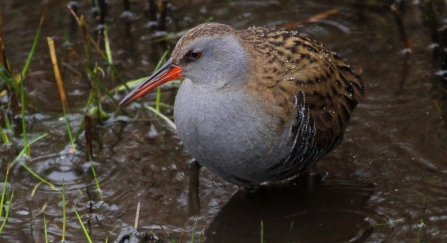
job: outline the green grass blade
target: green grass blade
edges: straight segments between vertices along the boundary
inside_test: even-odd
[[[30,146],[35,142],[47,136],[49,134],[44,134],[33,140],[25,146],[22,150],[11,163],[11,166],[21,158],[25,153],[25,151],[29,150]],[[47,181],[38,175],[25,164],[23,162],[19,163],[34,176],[39,179],[42,183],[44,183],[48,185],[54,190],[58,191],[53,184]]]
[[[10,87],[18,96],[21,92],[21,88],[20,84],[22,83],[22,80],[17,80],[19,81],[14,80],[14,79],[4,66],[0,64],[0,80],[4,81],[8,87]],[[28,105],[35,106],[34,103],[29,96],[25,93],[25,101],[26,101]]]
[[[14,136],[14,130],[11,124],[9,118],[8,120],[8,116],[6,110],[4,111],[4,115],[5,119],[4,120],[6,128],[7,129],[11,131],[13,138]]]
[[[156,91],[156,95],[155,110],[160,111],[161,94],[161,88],[162,87],[158,86]]]
[[[31,50],[29,53],[27,60],[23,69],[22,68],[21,77],[22,77],[20,81],[22,82],[25,75],[31,62],[31,60],[35,52],[36,47],[41,34],[41,31],[43,23],[45,18],[44,19],[47,10],[48,4],[49,1],[47,0],[40,20],[39,26],[36,33],[32,46]]]
[[[170,48],[168,48],[164,53],[157,64],[155,68],[153,73],[154,73],[166,62],[167,56],[170,51]],[[160,109],[161,91],[161,86],[157,87],[156,102],[156,106],[155,108],[158,112]]]
[[[99,180],[97,176],[96,170],[93,163],[92,159],[90,157],[90,161],[92,172],[94,176],[95,181],[98,193],[99,193],[101,200],[103,200],[102,195],[102,189],[101,191]]]
[[[289,240],[288,238],[289,243],[293,242],[292,241],[291,239],[293,226],[294,225],[294,221],[293,220],[290,226],[289,233]]]
[[[112,89],[111,92],[120,91],[129,90],[136,87],[137,86],[142,82],[148,79],[150,77],[148,76],[149,77],[144,77],[133,80],[127,81],[129,82],[124,82],[124,84],[119,86],[119,87]],[[168,55],[170,51],[169,47],[164,53],[157,64],[155,68],[153,73],[161,67],[161,65],[165,63]]]
[[[110,46],[110,42],[108,34],[108,29],[107,25],[105,25],[104,34],[104,42],[106,54],[107,59],[107,63],[110,65],[114,64],[113,63],[112,55]]]
[[[0,234],[2,233],[5,226],[9,217],[9,214],[11,210],[13,195],[14,195],[12,190],[10,197],[8,201],[8,206],[6,210],[6,214],[5,215],[4,220],[0,228]]]
[[[425,218],[426,199],[425,195],[424,194],[423,200],[422,215],[420,221],[421,222],[418,226],[418,228],[416,242],[419,243],[423,242],[423,239],[421,239],[423,231],[426,225],[425,224],[424,218]]]
[[[142,82],[145,80],[146,80],[150,77],[148,76],[149,77],[144,77],[133,80],[131,80],[120,86],[116,88],[111,90],[111,92],[120,91],[129,90],[136,87],[137,86]]]
[[[45,214],[44,216],[44,232],[45,242],[48,243],[49,243],[48,234],[48,229]]]
[[[194,224],[192,233],[191,238],[191,242],[194,243],[195,233],[195,232],[197,225],[198,221],[197,218]]]
[[[73,206],[73,209],[76,215],[76,217],[77,217],[81,227],[82,227],[82,229],[89,243],[92,243],[92,241],[84,224],[83,223],[81,218],[78,212],[77,211],[76,205],[77,201]]]
[[[2,139],[4,143],[4,144],[9,145],[11,144],[7,134],[6,132],[0,124],[0,131]],[[5,117],[5,121],[6,120],[9,118]]]
[[[66,219],[66,208],[65,191],[65,181],[63,178],[62,191],[62,203],[63,217],[62,234],[62,242],[65,242],[66,224],[67,220]]]
[[[146,108],[154,113],[158,116],[160,117],[167,122],[169,126],[170,126],[174,129],[176,129],[176,126],[173,121],[160,112],[155,109],[154,108],[150,106],[146,106],[145,108]]]
[[[22,149],[22,150],[11,163],[11,166],[21,158],[25,152],[27,148],[33,144],[35,142],[47,136],[49,134],[44,134],[33,140],[29,143],[28,142],[27,146]]]
[[[22,81],[20,85],[21,89],[20,95],[21,99],[21,119],[23,135],[23,142],[26,149],[25,153],[26,151],[27,156],[30,156],[30,151],[28,145],[26,128],[25,111],[25,103],[24,86],[24,82]]]
[[[54,185],[43,178],[41,177],[31,169],[24,163],[21,163],[22,166],[35,177],[41,181],[43,183],[47,184],[51,188],[56,191],[59,191]]]
[[[15,92],[20,93],[17,84],[11,76],[11,75],[7,69],[0,63],[0,79],[6,83],[7,85],[8,86],[13,88]]]
[[[0,201],[0,218],[2,218],[3,214],[3,208],[5,200],[7,187],[8,182],[8,178],[9,174],[10,164],[8,164],[7,172],[6,173],[3,187],[2,192],[1,198]]]
[[[75,151],[76,147],[75,142],[71,131],[69,119],[68,120],[66,108],[64,103],[62,102],[63,111],[65,123],[67,130],[68,135],[72,145],[72,147]]]
[[[98,83],[101,89],[101,91],[103,91],[111,100],[117,107],[119,103],[114,97],[113,94],[110,93],[109,90],[107,90],[103,83],[104,82],[100,82]]]

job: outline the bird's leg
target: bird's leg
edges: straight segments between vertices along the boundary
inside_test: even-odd
[[[305,181],[304,180],[307,190],[307,191],[311,192],[312,191],[316,188],[317,184],[317,183],[321,183],[322,176],[319,174],[315,164],[308,169],[304,175]]]
[[[189,182],[188,203],[188,210],[190,215],[199,215],[200,213],[200,207],[199,186],[199,172],[202,166],[195,160],[193,160],[190,164]]]

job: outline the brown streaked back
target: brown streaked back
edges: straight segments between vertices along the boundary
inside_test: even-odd
[[[355,73],[333,52],[320,43],[300,35],[296,32],[271,28],[256,27],[236,32],[254,61],[250,64],[254,74],[247,83],[247,91],[263,93],[263,97],[271,102],[264,102],[266,110],[272,115],[279,118],[280,122],[279,127],[297,114],[295,103],[297,95],[302,92],[304,96],[304,102],[315,124],[316,132],[315,141],[317,145],[326,146],[334,144],[332,140],[341,138],[350,118],[352,112],[365,93],[363,83],[360,77],[361,69],[355,69]]]

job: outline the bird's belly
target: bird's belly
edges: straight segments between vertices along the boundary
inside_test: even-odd
[[[283,168],[276,165],[284,160],[290,153],[293,148],[289,142],[290,136],[290,129],[279,130],[274,119],[270,118],[241,93],[235,92],[200,92],[200,94],[190,94],[201,90],[193,89],[185,89],[184,83],[177,94],[175,106],[175,120],[179,136],[188,152],[201,164],[214,173],[235,184],[258,183],[276,178]],[[186,99],[185,92],[189,92]],[[273,166],[276,170],[270,170]]]

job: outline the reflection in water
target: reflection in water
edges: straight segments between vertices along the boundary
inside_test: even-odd
[[[269,242],[294,242],[362,242],[372,234],[371,221],[367,219],[380,217],[374,211],[366,207],[366,202],[374,192],[374,186],[362,183],[340,182],[326,182],[316,176],[302,178],[289,185],[274,185],[262,186],[251,191],[239,190],[221,210],[210,225],[206,232],[206,242],[260,242],[261,221],[263,225],[264,241]],[[317,181],[310,185],[308,181]]]

